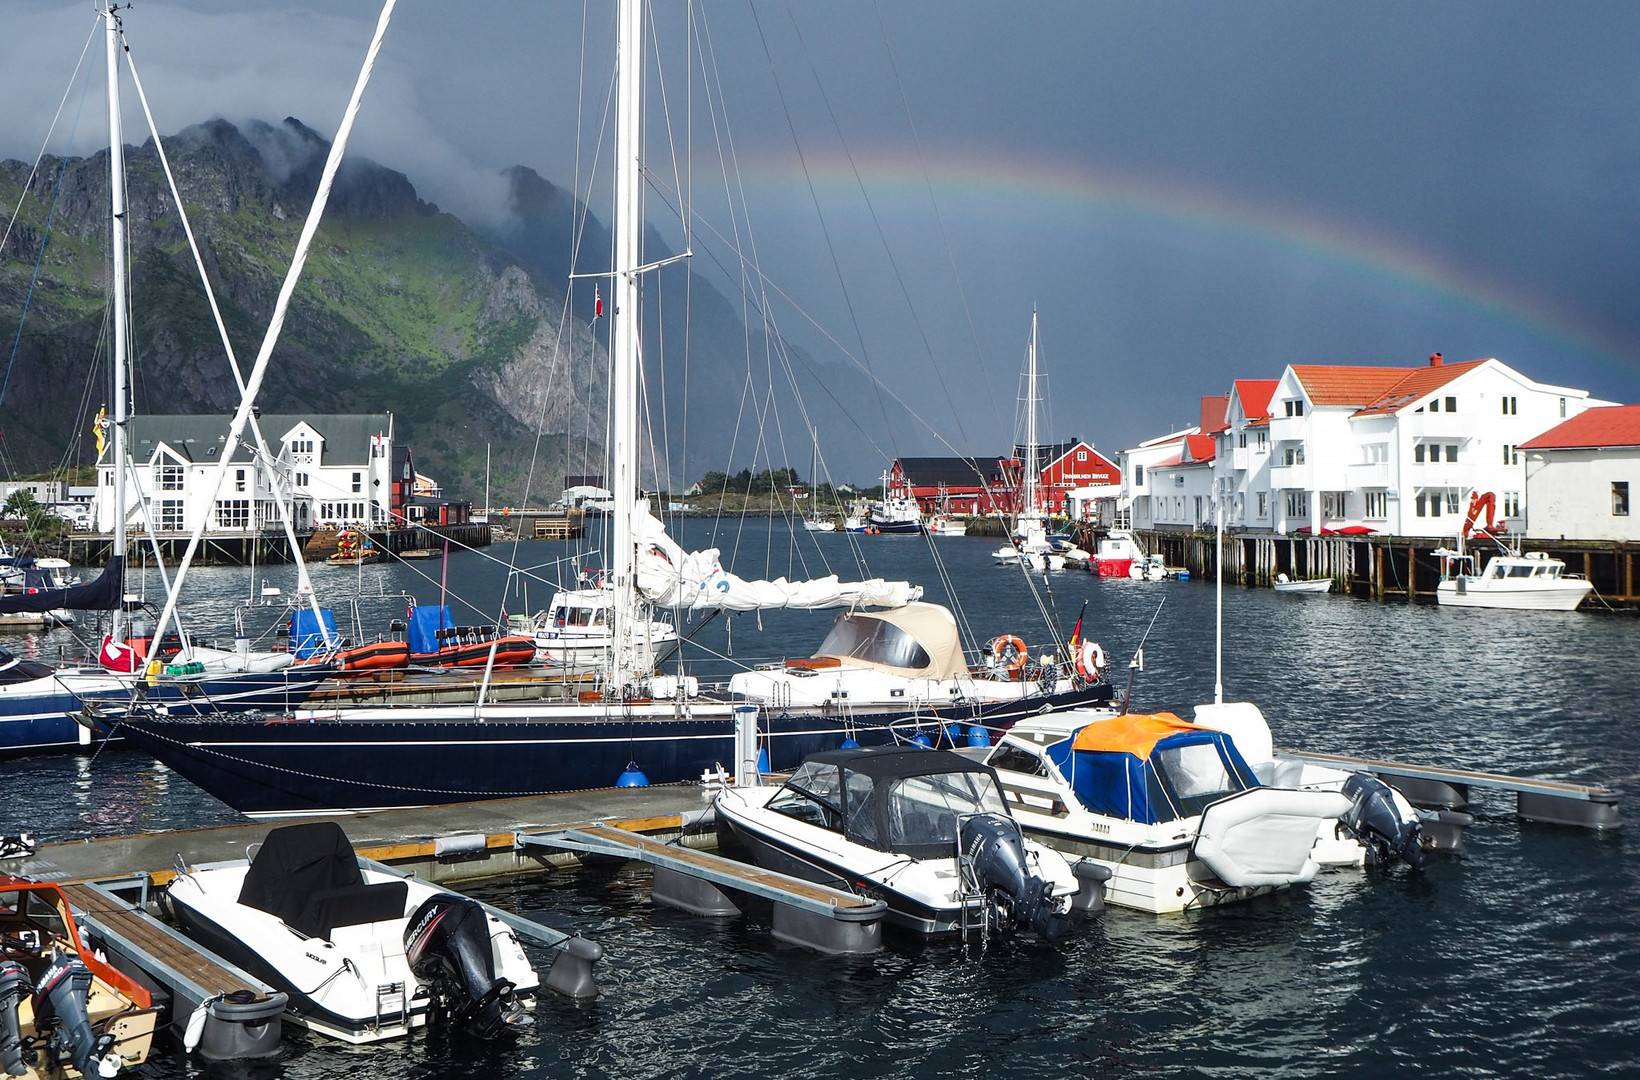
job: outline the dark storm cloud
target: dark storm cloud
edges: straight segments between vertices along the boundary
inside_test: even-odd
[[[1194,417],[1197,396],[1225,391],[1231,377],[1274,377],[1287,362],[1417,363],[1437,348],[1455,359],[1496,355],[1537,379],[1586,387],[1601,397],[1640,401],[1640,244],[1640,23],[1629,4],[985,3],[703,4],[738,153],[776,166],[755,187],[767,271],[943,431],[979,452],[1006,441],[1031,304],[1041,307],[1055,430],[1120,447]],[[609,22],[599,6],[584,31],[580,4],[405,2],[401,4],[355,138],[358,151],[407,173],[425,198],[472,219],[502,212],[498,169],[522,163],[565,185],[590,166],[576,151],[578,112],[600,113]],[[168,131],[217,115],[276,121],[291,114],[323,133],[333,132],[376,17],[374,3],[252,4],[144,2],[126,20],[145,82]],[[93,19],[84,2],[0,4],[0,155],[32,159]],[[1124,177],[1130,189],[1171,192],[1151,219],[1097,199],[1059,203],[986,180],[1012,162],[1016,176]],[[863,197],[846,177],[821,191],[830,249],[791,144],[793,128],[813,161],[862,161]],[[922,149],[940,209],[879,167],[915,168]],[[678,7],[660,5],[658,37],[675,49],[684,33]],[[100,117],[87,110],[78,146],[94,148]],[[790,318],[786,328],[821,351],[825,340]],[[587,89],[579,101],[585,38]],[[681,75],[666,87],[681,102]]]

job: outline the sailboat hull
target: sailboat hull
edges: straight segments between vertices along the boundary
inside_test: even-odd
[[[235,810],[257,818],[339,811],[364,811],[536,795],[612,786],[632,762],[655,784],[693,781],[734,761],[734,706],[727,702],[679,704],[659,701],[592,711],[579,702],[470,705],[387,711],[377,720],[364,711],[280,722],[263,716],[167,716],[133,713],[120,724],[128,746],[147,752]],[[1091,703],[1086,690],[942,711],[943,717],[900,711],[845,715],[814,712],[759,716],[759,731],[773,771],[794,769],[809,754],[838,748],[847,737],[865,746],[909,741],[919,730],[936,741],[975,723],[997,730],[1027,715]]]

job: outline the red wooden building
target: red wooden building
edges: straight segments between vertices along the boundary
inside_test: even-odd
[[[889,476],[890,494],[915,497],[925,512],[963,514],[1018,513],[1021,509],[1022,472],[1026,455],[1025,447],[1016,446],[1012,457],[987,458],[904,458],[895,462]],[[1121,483],[1121,469],[1082,439],[1064,443],[1038,446],[1039,502],[1048,513],[1066,513],[1066,496],[1074,488]]]

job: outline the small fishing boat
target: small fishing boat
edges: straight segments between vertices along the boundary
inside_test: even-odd
[[[1089,860],[1110,869],[1105,898],[1111,903],[1157,913],[1174,912],[1243,900],[1310,881],[1323,864],[1360,865],[1369,859],[1423,861],[1419,815],[1399,795],[1372,777],[1335,770],[1301,779],[1301,786],[1275,787],[1259,777],[1227,730],[1186,722],[1171,713],[1115,715],[1079,710],[1022,719],[988,755],[1013,813],[1028,834],[1068,855]],[[1247,705],[1225,720],[1246,721]]]
[[[1332,579],[1328,578],[1297,580],[1290,579],[1285,573],[1279,573],[1272,586],[1275,592],[1287,594],[1325,594],[1331,592],[1333,585]]]
[[[432,548],[411,548],[398,553],[397,557],[402,560],[428,560],[440,557],[442,551]]]
[[[362,867],[344,832],[333,822],[314,822],[274,828],[251,859],[181,869],[165,894],[182,931],[212,951],[288,994],[287,1018],[314,1031],[355,1045],[401,1037],[440,1014],[471,1034],[489,1039],[530,1025],[538,977],[513,932],[475,901],[417,879]]]
[[[0,1073],[25,1080],[64,1080],[68,1077],[114,1077],[121,1069],[143,1063],[149,1052],[157,1014],[148,990],[85,947],[65,894],[55,885],[0,874],[0,1062]]]
[[[1051,940],[1065,933],[1079,882],[1062,856],[1026,839],[1004,805],[993,771],[983,764],[949,751],[899,747],[837,750],[810,756],[782,787],[729,788],[719,794],[713,804],[732,851],[738,845],[759,867],[885,899],[889,923],[922,934],[1030,929]]]
[[[1566,563],[1543,552],[1523,552],[1507,549],[1489,559],[1482,573],[1474,573],[1475,556],[1443,548],[1433,552],[1442,559],[1443,574],[1436,593],[1438,603],[1443,606],[1522,610],[1573,611],[1593,590],[1593,584],[1585,578],[1566,574]]]

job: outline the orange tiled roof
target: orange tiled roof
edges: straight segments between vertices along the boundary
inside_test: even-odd
[[[1426,397],[1459,376],[1485,363],[1484,359],[1467,362],[1412,369],[1410,373],[1383,392],[1381,396],[1358,411],[1355,415],[1382,415],[1396,412]]]
[[[1591,408],[1520,445],[1522,450],[1545,449],[1559,449],[1640,446],[1640,404]]]
[[[1250,420],[1254,420],[1268,417],[1270,412],[1269,403],[1279,383],[1277,379],[1241,379],[1234,382],[1235,392],[1241,403],[1244,416]]]
[[[1347,406],[1365,407],[1378,399],[1392,386],[1418,369],[1399,367],[1362,367],[1338,365],[1293,365],[1292,369],[1312,403],[1317,406]]]

